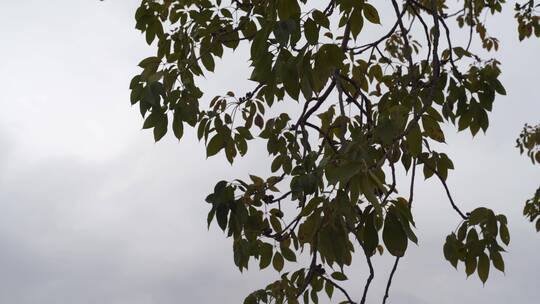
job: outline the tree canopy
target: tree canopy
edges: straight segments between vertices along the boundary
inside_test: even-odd
[[[504,0],[414,0],[398,1],[334,0],[318,1],[296,0],[143,0],[135,15],[138,29],[144,33],[148,44],[155,46],[156,55],[140,61],[141,73],[131,81],[131,104],[137,104],[144,119],[143,128],[152,130],[157,142],[171,129],[178,139],[182,139],[185,128],[191,127],[205,144],[208,158],[222,152],[230,163],[245,155],[253,141],[264,141],[270,158],[267,164],[272,174],[218,182],[206,199],[209,206],[208,225],[214,222],[232,239],[235,264],[241,271],[256,262],[261,269],[271,267],[281,274],[276,281],[246,296],[245,303],[317,303],[322,294],[350,303],[365,303],[374,272],[371,260],[375,254],[391,254],[395,259],[383,302],[388,298],[392,276],[411,243],[417,243],[413,207],[415,184],[420,176],[437,179],[460,220],[458,227],[448,235],[443,249],[444,257],[454,268],[463,263],[467,276],[475,273],[485,283],[492,268],[505,271],[503,254],[510,241],[506,217],[484,206],[464,212],[454,200],[446,181],[454,166],[450,156],[436,148],[445,142],[444,124],[475,135],[489,128],[489,114],[498,95],[505,95],[506,91],[500,80],[500,62],[491,55],[499,49],[499,40],[486,28],[486,16],[499,14],[507,6]],[[204,87],[199,87],[200,77],[215,70],[216,65],[227,50],[233,52],[245,44],[249,51],[251,91],[238,92],[233,83],[218,96],[206,96]],[[360,299],[353,299],[342,286],[355,251],[361,251],[370,270]],[[540,36],[538,2],[527,1],[514,6],[519,40]],[[517,144],[535,162],[540,162],[539,128],[526,126]],[[540,195],[539,191],[527,202],[524,212],[532,221],[540,217]],[[395,178],[398,170],[406,171],[411,182],[399,185]],[[378,39],[366,41],[363,34],[368,31],[379,33]],[[280,111],[279,103],[296,107],[298,111]],[[285,262],[297,269],[283,273]],[[310,255],[305,266],[298,257]],[[469,37],[464,42],[454,38],[458,35]],[[383,21],[380,12],[391,16]]]

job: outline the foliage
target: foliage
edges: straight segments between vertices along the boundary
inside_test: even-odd
[[[143,128],[152,130],[157,142],[171,129],[179,140],[187,126],[195,128],[198,138],[206,143],[207,157],[223,152],[230,163],[247,153],[252,141],[263,140],[272,159],[268,163],[271,176],[219,181],[206,200],[209,204],[208,225],[214,222],[233,239],[234,264],[242,271],[257,261],[261,270],[271,266],[282,275],[278,280],[246,297],[245,303],[279,303],[318,302],[322,289],[331,298],[338,289],[346,303],[355,303],[340,284],[356,250],[364,254],[370,271],[360,302],[364,304],[374,273],[371,261],[374,254],[387,252],[396,258],[384,300],[388,299],[388,290],[399,259],[404,256],[410,243],[417,243],[411,209],[416,171],[420,167],[425,178],[437,178],[444,187],[451,205],[462,221],[457,231],[448,236],[443,255],[453,265],[464,262],[467,275],[477,272],[483,283],[487,280],[491,262],[497,270],[505,271],[501,253],[509,242],[506,217],[483,207],[464,214],[455,203],[446,182],[448,172],[455,168],[448,155],[432,148],[446,141],[442,125],[448,124],[475,134],[488,129],[490,112],[497,95],[505,95],[506,91],[499,79],[501,72],[498,60],[481,58],[499,47],[499,41],[487,33],[484,15],[501,13],[505,0],[469,0],[453,2],[442,0],[373,1],[331,0],[324,1],[290,0],[143,0],[136,13],[137,28],[145,34],[147,43],[158,46],[156,55],[140,61],[142,72],[131,81],[131,102],[138,105],[144,120]],[[248,48],[253,90],[239,94],[232,88],[222,95],[207,99],[197,83],[202,76],[215,70],[217,60],[227,52],[235,52],[242,45]],[[520,40],[539,33],[534,0],[515,6]],[[402,169],[410,174],[410,185],[396,185],[396,171]],[[297,265],[302,254],[309,254],[310,264],[291,272],[282,271]],[[453,38],[459,30],[470,35],[466,44],[460,46]],[[395,16],[385,28],[379,13],[387,9]],[[297,105],[297,110],[270,115],[281,108],[277,104]],[[368,43],[362,38],[366,31],[381,33],[378,39]],[[475,51],[471,40],[480,37],[481,49]],[[399,188],[410,189],[408,197],[398,196]]]
[[[526,124],[521,132],[519,137],[516,141],[516,147],[519,148],[521,154],[526,153],[531,160],[532,164],[539,163],[540,165],[540,125],[535,126],[531,126]]]
[[[526,123],[517,141],[516,147],[520,149],[520,154],[526,153],[531,160],[533,164],[540,164],[540,125],[531,126]],[[535,227],[538,232],[540,232],[540,188],[538,188],[533,197],[527,200],[524,207],[523,214],[532,222],[536,221]]]
[[[537,232],[540,232],[540,188],[538,188],[535,193],[535,195],[531,198],[527,200],[524,208],[523,213],[531,222],[537,221],[535,225]]]

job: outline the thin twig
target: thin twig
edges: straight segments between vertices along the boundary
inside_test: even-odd
[[[445,189],[448,198],[454,210],[461,216],[463,220],[467,219],[467,217],[457,206],[454,201],[448,186],[445,180],[435,168],[430,165],[424,162],[424,166],[426,166],[432,171],[433,171],[440,181]]]

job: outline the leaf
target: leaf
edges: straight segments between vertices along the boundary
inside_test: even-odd
[[[510,241],[510,237],[508,229],[506,225],[501,223],[499,229],[500,237],[503,242],[505,245],[509,245]]]
[[[407,248],[407,236],[400,223],[396,215],[392,212],[388,212],[385,219],[383,231],[383,241],[388,251],[393,255],[397,257],[403,256]]]
[[[149,57],[142,60],[138,65],[139,67],[144,68],[148,67],[149,66],[155,66],[160,64],[161,63],[161,59],[159,57],[155,57]]]
[[[457,269],[457,261],[458,263],[457,254],[457,250],[458,250],[456,245],[457,241],[456,236],[453,232],[452,234],[448,235],[446,239],[446,241],[443,247],[443,251],[445,259],[449,261],[452,265],[453,267]]]
[[[488,257],[485,253],[482,253],[479,258],[478,265],[478,275],[481,281],[484,283],[487,281],[489,275],[490,261]]]
[[[260,256],[259,265],[260,269],[264,269],[269,266],[272,260],[273,251],[273,247],[272,245],[267,243],[263,243],[260,250],[261,251]]]
[[[336,167],[330,165],[326,167],[326,176],[330,184],[335,184],[338,182],[345,184],[355,175],[360,172],[361,168],[361,162],[343,162],[340,166]]]
[[[214,217],[216,212],[216,208],[213,207],[210,211],[207,216],[207,228],[209,229],[211,223]]]
[[[355,8],[352,12],[351,14],[351,18],[349,19],[351,30],[352,35],[356,38],[361,31],[363,27],[364,19],[363,20],[361,9],[357,8]]]
[[[243,304],[257,304],[259,303],[257,299],[257,298],[253,292],[252,294],[251,294],[245,298]]]
[[[329,299],[331,299],[334,291],[334,286],[331,282],[327,281],[326,280],[325,287],[325,291]]]
[[[210,157],[216,154],[222,149],[224,148],[224,143],[223,138],[219,133],[210,139],[210,140],[207,146],[207,157]]]
[[[339,281],[344,281],[348,279],[346,275],[341,272],[335,271],[337,272],[333,272],[331,275],[332,278]]]
[[[369,75],[373,77],[378,80],[381,80],[383,76],[383,72],[381,66],[377,64],[371,67],[369,71]]]
[[[461,225],[458,230],[457,237],[459,241],[463,241],[465,239],[467,232],[467,227],[466,223],[465,223]]]
[[[424,130],[427,136],[439,142],[445,142],[445,137],[443,131],[442,131],[438,122],[430,116],[426,115],[425,115],[423,116],[422,117],[422,122]]]
[[[167,132],[168,122],[168,118],[166,114],[162,114],[164,115],[159,115],[159,118],[156,120],[153,132],[155,142],[158,142]]]
[[[328,17],[322,12],[319,10],[314,10],[312,14],[313,16],[314,21],[318,24],[326,28],[329,28],[330,24]]]
[[[249,176],[252,181],[255,185],[260,186],[264,184],[265,183],[263,179],[260,177],[253,175],[250,174]]]
[[[279,232],[277,233],[281,232],[282,228],[281,224],[277,216],[272,215],[271,217],[270,215],[270,223],[275,232]]]
[[[319,35],[319,29],[314,21],[310,18],[308,18],[304,23],[304,32],[306,39],[310,44],[315,45],[318,43]]]
[[[286,247],[282,246],[281,247],[281,253],[283,257],[287,260],[292,262],[296,262],[296,256],[294,252],[290,249]]]
[[[275,270],[279,272],[283,269],[284,265],[284,260],[282,256],[279,252],[276,252],[273,259],[272,263]]]
[[[493,87],[496,91],[498,93],[501,95],[505,95],[507,94],[505,89],[501,82],[497,79],[493,79],[491,82],[491,83]]]
[[[201,60],[203,65],[208,71],[213,72],[215,68],[215,63],[212,55],[205,50],[202,51],[205,52],[202,56],[201,54]]]
[[[314,289],[312,289],[310,293],[310,296],[312,300],[315,303],[313,304],[318,304],[318,298],[317,291]]]
[[[282,78],[283,78],[283,85],[288,95],[293,99],[298,100],[299,95],[300,91],[300,85],[298,77],[298,71],[296,65],[294,61],[288,61],[284,67]]]
[[[418,124],[419,123],[414,123],[406,137],[406,140],[409,152],[414,156],[415,156],[419,155],[422,151],[422,137],[421,130]]]
[[[323,201],[324,200],[320,197],[316,196],[309,201],[302,210],[300,214],[300,216],[307,216],[311,214]]]
[[[262,129],[264,125],[264,121],[261,115],[257,114],[257,116],[256,116],[254,121],[255,125],[261,129]]]
[[[465,270],[467,277],[474,273],[476,269],[477,265],[477,258],[473,256],[470,256],[465,259]]]
[[[306,290],[303,294],[303,296],[304,304],[308,304],[310,303],[309,294],[309,290]]]
[[[372,212],[367,216],[363,235],[364,240],[364,249],[368,255],[372,255],[373,254],[375,249],[379,244],[379,238],[377,229],[375,228],[374,219],[375,213]]]
[[[491,259],[494,267],[500,271],[504,273],[505,269],[505,265],[502,256],[499,251],[491,251],[490,254]]]
[[[364,15],[369,22],[376,24],[380,24],[380,20],[378,12],[375,7],[374,7],[368,3],[364,3],[363,9]]]
[[[474,209],[469,215],[468,220],[471,226],[472,225],[476,225],[484,221],[488,215],[488,209],[487,209],[483,207],[481,207]]]
[[[229,211],[227,207],[223,205],[221,205],[217,207],[216,214],[216,218],[218,222],[219,227],[224,231],[226,230],[227,224],[228,211]]]
[[[295,17],[300,15],[300,7],[297,0],[278,0],[278,15],[281,21],[282,20],[286,20],[292,17]]]
[[[182,138],[184,129],[183,126],[183,122],[179,116],[181,115],[175,113],[175,114],[173,117],[173,125],[172,123],[173,132],[177,139],[179,140]]]

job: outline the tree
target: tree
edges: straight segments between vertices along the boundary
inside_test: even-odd
[[[488,33],[483,16],[501,13],[505,0],[468,0],[451,2],[444,0],[391,0],[383,3],[361,0],[300,1],[296,0],[143,0],[136,12],[137,28],[144,33],[148,44],[157,46],[156,55],[140,61],[141,73],[131,81],[131,103],[139,105],[145,129],[152,129],[157,142],[172,128],[174,135],[181,140],[186,126],[195,128],[199,139],[205,141],[208,158],[222,152],[230,163],[245,155],[254,140],[263,140],[272,159],[268,162],[272,175],[265,177],[250,175],[248,180],[219,181],[206,200],[209,205],[208,225],[214,222],[233,239],[234,262],[240,270],[247,269],[250,261],[257,261],[261,269],[271,266],[280,273],[286,261],[295,264],[300,253],[309,254],[309,263],[290,273],[282,273],[278,280],[247,296],[244,303],[317,303],[321,293],[345,299],[344,303],[365,303],[374,272],[371,261],[373,255],[388,253],[396,258],[383,301],[388,298],[392,277],[409,244],[417,242],[412,208],[416,175],[439,179],[451,205],[461,220],[457,229],[446,238],[443,255],[454,267],[463,262],[467,276],[477,273],[482,282],[486,282],[491,267],[504,272],[503,251],[510,241],[506,217],[483,206],[466,213],[457,206],[446,183],[449,170],[454,168],[450,156],[433,148],[446,139],[441,125],[448,124],[475,135],[489,127],[489,114],[496,96],[507,94],[499,79],[501,72],[498,60],[484,58],[499,48],[499,41]],[[226,49],[235,52],[241,43],[249,47],[253,90],[246,92],[230,91],[214,98],[205,97],[197,82],[203,74],[212,72]],[[352,252],[361,251],[370,270],[360,301],[353,300],[339,282],[347,279],[344,271],[352,262]],[[528,1],[515,7],[519,38],[540,37],[540,27],[536,1]],[[367,43],[358,37],[365,31],[381,31],[379,11],[392,12],[392,20],[377,39]],[[399,186],[395,179],[397,170],[406,170],[411,183]],[[299,109],[272,115],[278,103],[294,104]],[[459,30],[467,33],[469,40],[461,46],[452,38]],[[397,189],[408,189],[407,197],[399,196]]]

